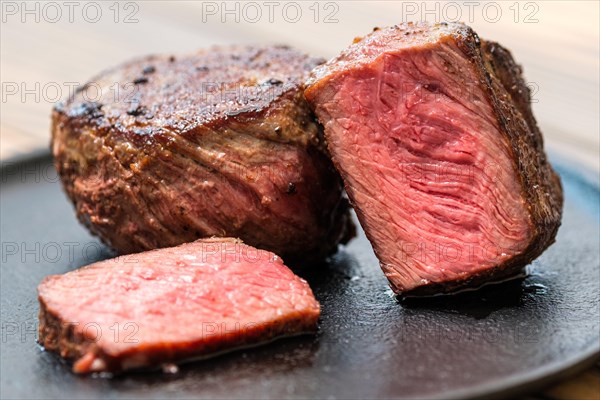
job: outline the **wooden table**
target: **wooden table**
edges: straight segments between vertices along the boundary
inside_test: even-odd
[[[524,65],[527,78],[534,93],[534,110],[545,137],[547,148],[572,156],[596,171],[600,171],[599,110],[599,2],[533,1],[517,3],[513,1],[480,2],[476,6],[464,2],[380,1],[278,2],[276,6],[255,2],[258,7],[240,2],[195,1],[177,2],[155,1],[76,3],[70,6],[61,1],[51,5],[41,2],[3,1],[0,37],[0,72],[2,84],[2,98],[0,114],[0,160],[6,161],[37,151],[47,150],[49,139],[49,115],[52,104],[67,95],[74,85],[82,84],[99,71],[129,58],[150,53],[179,53],[215,44],[238,43],[287,43],[312,54],[330,57],[350,43],[354,36],[367,33],[375,26],[391,25],[403,21],[424,19],[437,21],[459,19],[469,23],[483,38],[493,38],[512,50],[518,61]],[[530,397],[543,399],[600,398],[600,365],[572,379]]]

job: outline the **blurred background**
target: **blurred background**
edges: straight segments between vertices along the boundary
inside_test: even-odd
[[[600,140],[599,111],[600,73],[599,32],[600,10],[598,1],[476,1],[298,1],[242,2],[228,1],[71,1],[67,2],[1,1],[0,61],[1,95],[0,124],[0,162],[10,162],[32,154],[49,152],[49,117],[52,106],[102,70],[131,58],[152,53],[175,54],[213,45],[236,43],[286,43],[312,54],[329,58],[351,43],[354,37],[366,34],[376,26],[384,26],[412,20],[444,21],[463,21],[472,26],[483,38],[496,40],[511,50],[518,62],[522,64],[533,96],[533,108],[550,152],[572,158],[596,172],[600,171]],[[534,398],[600,398],[600,368],[595,368]]]
[[[598,170],[599,164],[599,19],[599,1],[504,1],[488,2],[434,1],[307,1],[241,2],[203,1],[43,2],[2,1],[1,62],[2,99],[0,116],[1,144],[0,159],[7,160],[36,151],[47,151],[49,139],[49,116],[52,104],[68,95],[75,85],[81,85],[104,69],[134,57],[151,53],[177,53],[217,44],[240,43],[287,43],[314,55],[332,57],[351,42],[354,37],[366,34],[375,26],[384,26],[410,20],[463,21],[471,25],[482,37],[495,40],[508,47],[523,66],[533,95],[534,111],[550,149],[572,156]]]

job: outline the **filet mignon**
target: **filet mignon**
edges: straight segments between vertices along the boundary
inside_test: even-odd
[[[513,276],[553,243],[561,220],[563,197],[559,178],[553,171],[544,154],[543,141],[530,107],[530,93],[510,52],[497,43],[481,41],[473,30],[462,24],[409,23],[375,31],[354,43],[340,55],[314,71],[305,93],[322,124],[333,161],[344,179],[347,192],[393,290],[404,295],[423,295],[443,293]]]
[[[263,342],[282,336],[315,331],[320,312],[319,305],[306,282],[293,274],[274,253],[250,247],[235,239],[220,238],[200,240],[175,247],[128,255],[96,263],[62,275],[48,276],[38,287],[40,307],[39,341],[47,350],[56,351],[69,360],[74,360],[73,371],[77,373],[115,372],[176,362]]]
[[[52,148],[56,166],[68,195],[73,202],[80,220],[109,246],[123,254],[176,245],[203,237],[239,237],[249,244],[275,252],[287,261],[321,258],[336,249],[337,244],[353,235],[346,201],[342,199],[342,183],[323,146],[322,132],[304,98],[302,83],[309,71],[321,62],[284,46],[269,47],[234,47],[214,48],[179,57],[151,56],[130,62],[100,74],[62,104],[56,105],[52,117]]]

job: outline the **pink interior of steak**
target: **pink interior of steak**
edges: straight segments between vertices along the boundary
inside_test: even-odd
[[[125,256],[95,264],[63,275],[49,277],[38,288],[43,311],[58,323],[71,326],[73,330],[69,337],[58,338],[63,345],[57,349],[64,355],[71,352],[71,358],[78,359],[74,366],[75,372],[111,371],[153,366],[270,340],[278,336],[315,330],[320,308],[306,282],[296,276],[272,253],[250,247],[232,239],[208,239],[176,247]],[[57,346],[45,332],[53,332],[54,327],[40,327],[40,341],[55,351]],[[85,344],[75,352],[72,348],[81,342]]]
[[[508,143],[501,133],[494,112],[479,82],[473,66],[444,29],[422,33],[418,29],[402,31],[391,27],[388,32],[371,36],[342,55],[335,66],[326,66],[316,73],[322,80],[307,92],[308,99],[317,104],[317,114],[325,125],[330,151],[345,180],[347,189],[367,233],[381,262],[382,268],[396,291],[404,291],[430,283],[457,280],[500,264],[526,248],[530,237],[530,221]]]

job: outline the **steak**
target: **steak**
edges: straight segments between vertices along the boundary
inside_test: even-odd
[[[275,252],[287,261],[318,259],[335,251],[338,243],[347,241],[353,234],[347,202],[342,196],[342,181],[332,165],[323,143],[322,130],[304,99],[303,82],[309,71],[321,62],[284,46],[266,47],[234,47],[211,48],[182,56],[151,56],[130,62],[102,73],[54,109],[52,117],[52,149],[57,170],[81,222],[108,245],[122,254],[175,245],[205,237],[239,237],[248,244]]]
[[[272,253],[251,247],[234,238],[200,239],[188,244],[105,260],[65,274],[46,277],[38,287],[40,307],[39,342],[48,350],[57,352],[66,359],[74,360],[73,371],[77,373],[106,372],[119,372],[132,369],[153,367],[214,354],[218,352],[265,342],[281,336],[312,332],[316,330],[320,309],[307,283],[295,275]]]
[[[563,199],[560,181],[548,162],[543,147],[543,139],[530,108],[530,93],[518,66],[507,49],[494,42],[482,41],[471,28],[459,23],[408,23],[375,31],[354,43],[337,57],[316,69],[309,80],[305,95],[324,127],[330,153],[345,182],[346,190],[393,290],[406,296],[440,294],[513,277],[554,242],[561,220]]]

